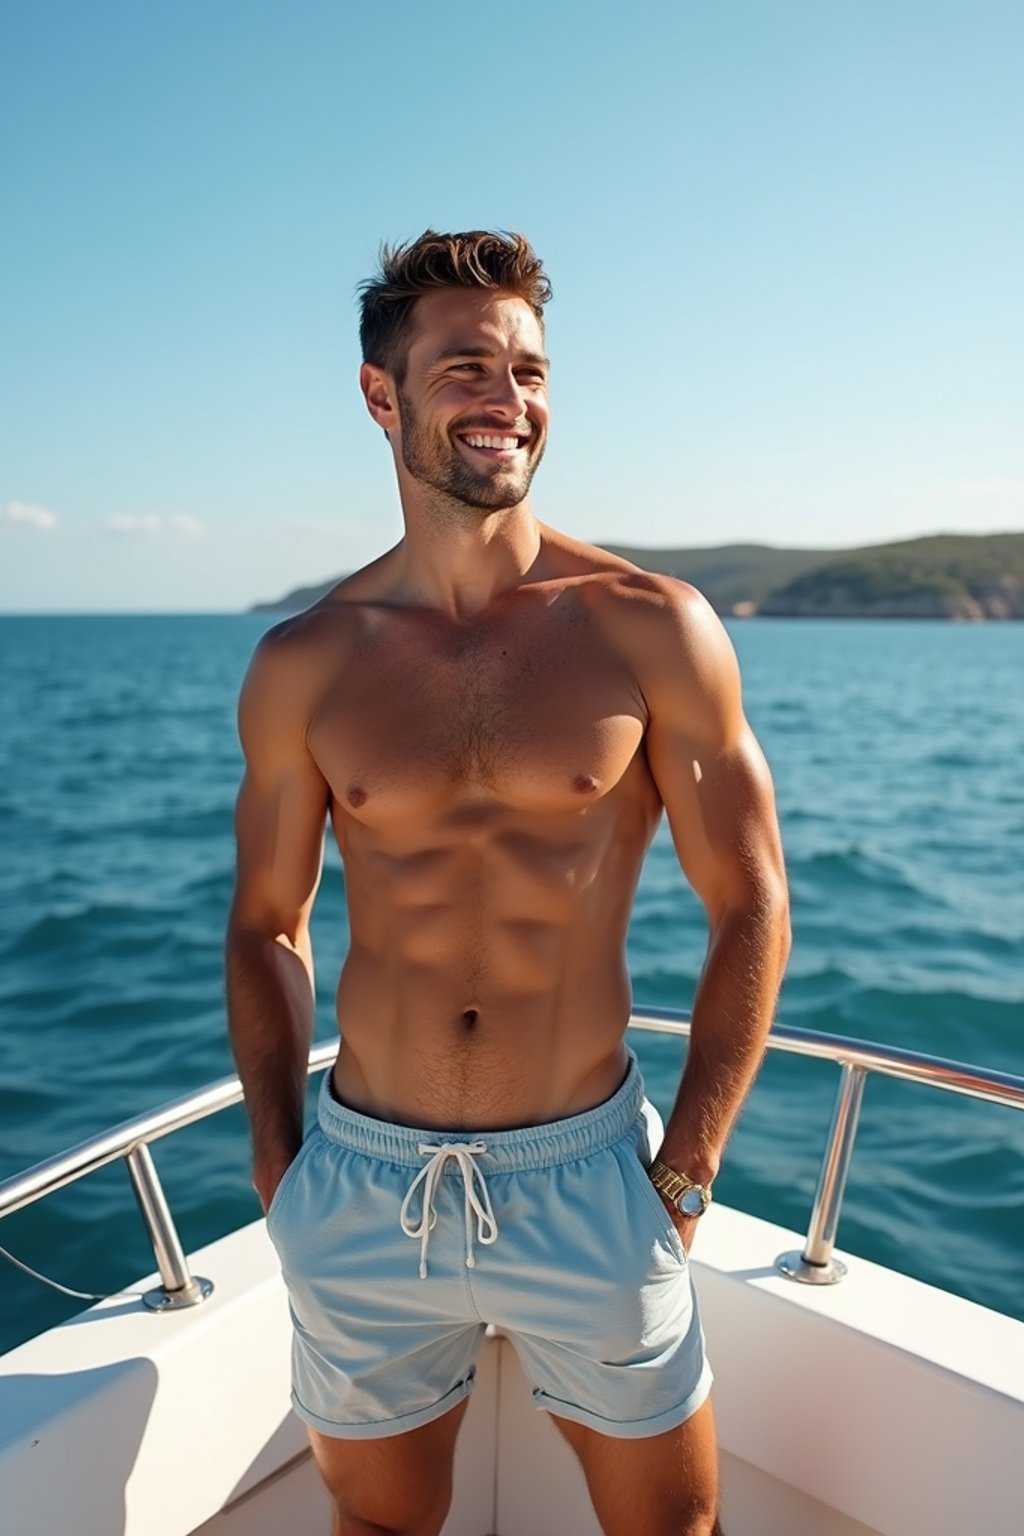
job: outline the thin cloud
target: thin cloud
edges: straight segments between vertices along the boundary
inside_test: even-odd
[[[190,514],[181,513],[172,515],[170,522],[172,530],[188,538],[198,538],[203,536],[205,532],[205,527],[201,520]]]
[[[124,514],[111,514],[104,521],[103,526],[106,531],[123,536],[139,536],[158,537],[166,534],[191,539],[202,537],[206,530],[201,520],[187,513],[173,514],[166,519],[157,514],[150,513]]]
[[[155,536],[161,532],[161,518],[155,514],[112,514],[106,518],[103,526],[107,531],[124,536]]]
[[[51,533],[58,525],[58,517],[53,513],[40,507],[15,501],[7,503],[0,514],[0,521],[13,525],[30,527],[42,532]]]

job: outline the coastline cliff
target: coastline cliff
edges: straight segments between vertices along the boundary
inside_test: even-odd
[[[851,552],[804,573],[766,597],[758,612],[771,616],[923,618],[966,621],[1024,619],[1024,534],[979,536],[941,535]]]

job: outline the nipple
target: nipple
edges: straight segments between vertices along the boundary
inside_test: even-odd
[[[353,784],[349,787],[346,793],[346,798],[348,802],[352,807],[357,808],[363,805],[368,798],[367,793],[361,786]]]
[[[599,781],[592,775],[580,773],[576,775],[573,781],[573,789],[580,793],[592,793],[598,789],[599,785]]]

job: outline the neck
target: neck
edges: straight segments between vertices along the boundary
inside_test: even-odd
[[[541,528],[525,501],[515,508],[489,513],[446,500],[442,517],[435,514],[443,509],[404,506],[406,533],[396,550],[398,583],[405,597],[435,608],[454,619],[468,619],[485,609],[498,596],[521,584],[523,577],[535,567],[541,547]]]

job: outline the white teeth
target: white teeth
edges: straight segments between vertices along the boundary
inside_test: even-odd
[[[512,450],[518,448],[518,437],[504,437],[477,435],[466,436],[465,440],[469,446],[476,448],[483,448]]]

